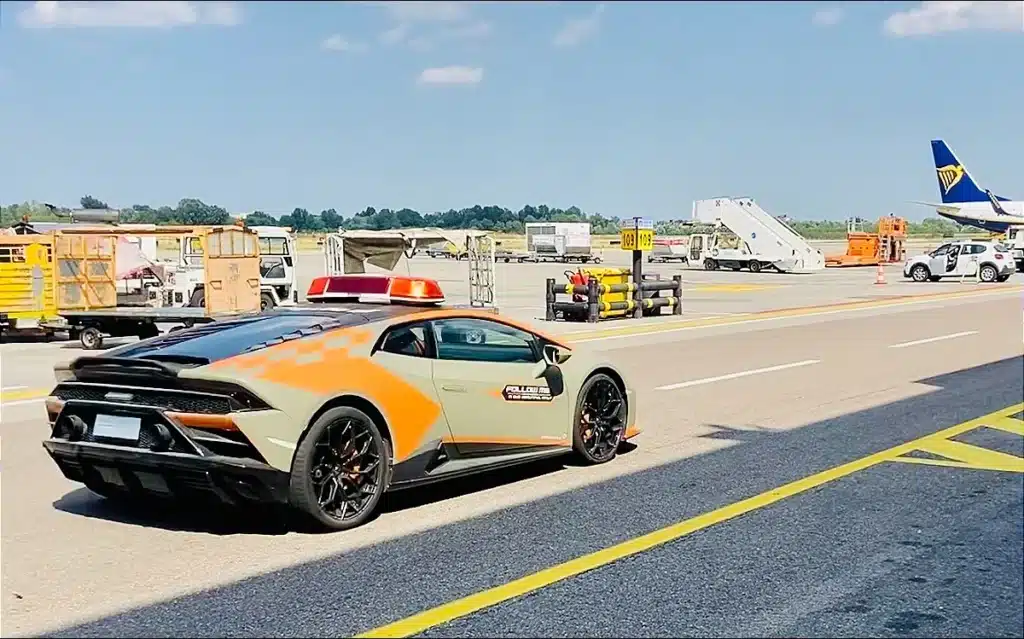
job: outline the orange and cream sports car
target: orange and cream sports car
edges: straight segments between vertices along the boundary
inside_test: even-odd
[[[207,498],[230,504],[265,503],[291,506],[326,528],[338,530],[357,526],[372,516],[384,492],[569,453],[595,464],[611,461],[622,441],[637,434],[635,396],[622,372],[611,363],[508,318],[490,312],[439,306],[444,297],[436,282],[426,279],[351,275],[315,279],[306,304],[198,326],[115,348],[99,356],[83,356],[56,371],[58,382],[46,404],[53,431],[43,445],[65,476],[104,496]]]

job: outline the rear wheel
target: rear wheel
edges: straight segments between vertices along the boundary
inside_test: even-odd
[[[586,462],[592,464],[606,463],[615,457],[625,431],[627,408],[625,397],[618,385],[607,375],[599,373],[589,378],[584,384],[580,392],[575,413],[573,427],[573,450]]]
[[[761,266],[760,262],[755,260],[749,263],[749,269],[751,273],[756,273],[761,271]]]
[[[292,466],[290,485],[290,502],[321,528],[336,531],[346,530],[362,525],[374,514],[391,479],[391,450],[376,424],[363,412],[351,407],[339,407],[328,410],[316,420],[300,444]]]
[[[87,350],[95,350],[101,348],[103,343],[103,335],[96,327],[88,327],[80,331],[79,336],[79,340],[83,348]]]
[[[989,283],[996,281],[998,274],[996,268],[990,265],[983,265],[979,273],[979,277],[982,282]]]

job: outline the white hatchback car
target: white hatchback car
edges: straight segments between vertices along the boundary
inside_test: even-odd
[[[1005,246],[995,242],[984,240],[958,240],[941,245],[932,252],[912,257],[906,262],[903,272],[904,276],[918,282],[937,281],[944,277],[977,277],[983,282],[1004,282],[1017,270],[1012,256]]]

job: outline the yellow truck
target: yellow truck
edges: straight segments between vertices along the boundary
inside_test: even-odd
[[[43,329],[41,325],[58,318],[54,284],[53,235],[0,235],[0,331]]]

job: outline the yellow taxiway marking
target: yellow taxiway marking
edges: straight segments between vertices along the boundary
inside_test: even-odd
[[[40,399],[44,398],[49,395],[51,388],[16,388],[14,389],[8,389],[0,390],[0,403],[8,403],[20,401],[26,401]]]
[[[586,342],[699,329],[703,328],[754,323],[784,319],[836,314],[871,309],[906,306],[959,298],[997,296],[1024,292],[1024,285],[1015,285],[989,290],[952,291],[948,292],[901,296],[855,302],[845,302],[806,307],[761,311],[728,316],[685,320],[668,320],[658,323],[577,331],[567,334],[571,342]]]
[[[692,533],[746,514],[852,474],[894,459],[919,448],[924,444],[947,439],[993,422],[1001,421],[1024,409],[1023,403],[951,427],[924,437],[821,472],[695,517],[523,577],[499,586],[465,597],[357,635],[357,637],[410,637],[431,628],[530,593],[567,579],[681,538]]]
[[[1024,458],[975,445],[943,438],[936,438],[922,442],[913,450],[941,457],[940,459],[902,456],[891,460],[895,462],[950,467],[1009,472],[1024,473]],[[993,419],[984,426],[1024,437],[1024,421],[1005,416],[998,419]]]

